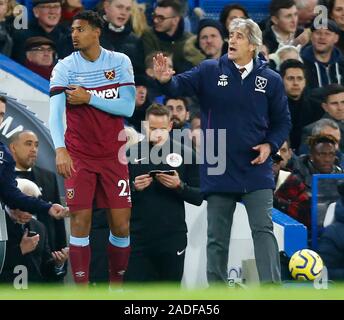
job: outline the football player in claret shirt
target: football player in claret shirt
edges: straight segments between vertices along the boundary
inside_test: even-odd
[[[53,71],[50,84],[50,128],[56,151],[57,172],[65,178],[65,189],[67,203],[70,209],[71,219],[70,258],[73,276],[76,283],[88,283],[90,259],[89,237],[92,215],[92,205],[95,200],[97,208],[106,208],[110,229],[108,248],[110,283],[120,283],[127,266],[130,251],[129,222],[131,210],[131,201],[127,165],[119,159],[125,159],[124,141],[119,141],[118,134],[124,127],[123,117],[131,117],[135,106],[135,92],[134,77],[130,60],[125,54],[106,50],[99,45],[102,21],[97,12],[85,11],[74,16],[71,29],[73,45],[76,51],[64,59],[58,62]],[[64,136],[63,117],[66,112],[67,128]]]

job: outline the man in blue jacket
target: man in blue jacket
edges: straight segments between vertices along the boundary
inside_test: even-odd
[[[247,210],[254,243],[257,267],[260,281],[266,283],[278,283],[280,279],[280,266],[277,241],[274,236],[271,215],[274,184],[271,155],[276,153],[288,136],[291,126],[287,100],[282,81],[279,75],[268,68],[266,63],[258,57],[258,49],[262,42],[262,35],[258,25],[251,20],[235,19],[230,26],[229,46],[228,53],[217,60],[207,60],[191,70],[175,76],[173,70],[168,67],[165,57],[158,54],[154,60],[155,77],[162,85],[167,94],[171,96],[182,95],[198,95],[201,109],[201,126],[205,137],[207,129],[213,129],[220,137],[220,129],[226,129],[226,142],[220,144],[222,149],[215,150],[215,154],[225,153],[225,169],[223,173],[211,171],[213,165],[206,161],[201,166],[201,191],[205,193],[208,205],[207,275],[209,282],[227,281],[228,248],[233,217],[237,201],[242,201]],[[204,154],[208,154],[211,143],[207,140],[204,144]]]
[[[4,202],[9,208],[18,209],[32,213],[44,213],[49,214],[56,218],[62,218],[65,214],[65,209],[61,205],[48,203],[33,197],[30,197],[22,193],[17,187],[15,168],[15,162],[9,150],[4,144],[0,142],[0,201]],[[6,109],[6,98],[0,95],[0,125],[3,121]]]

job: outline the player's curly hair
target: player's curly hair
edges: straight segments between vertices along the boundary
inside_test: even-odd
[[[86,10],[77,14],[73,17],[73,21],[78,20],[83,20],[88,21],[89,25],[93,27],[94,28],[98,28],[102,29],[104,25],[104,22],[98,13],[91,10]]]
[[[335,146],[337,143],[338,145],[338,140],[333,136],[332,135],[328,135],[318,134],[319,135],[310,136],[307,140],[307,142],[309,146],[311,151],[319,144],[322,143],[329,143]]]

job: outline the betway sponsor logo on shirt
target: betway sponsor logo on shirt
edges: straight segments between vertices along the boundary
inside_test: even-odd
[[[105,89],[101,90],[97,89],[93,89],[85,90],[92,95],[96,96],[100,98],[107,99],[114,99],[118,98],[119,90],[119,88],[108,88],[110,89]]]

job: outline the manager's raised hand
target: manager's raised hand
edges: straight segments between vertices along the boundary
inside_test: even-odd
[[[168,61],[166,57],[161,53],[159,53],[154,57],[153,58],[153,67],[154,77],[161,83],[167,83],[172,77],[175,73],[173,69],[168,66]]]

